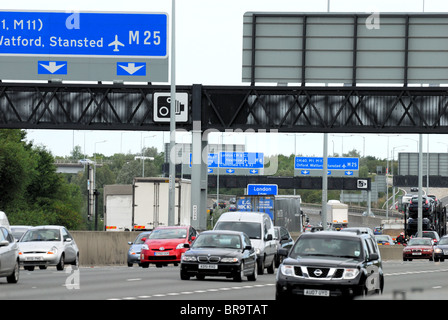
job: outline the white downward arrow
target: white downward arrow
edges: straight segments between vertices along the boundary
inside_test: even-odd
[[[56,62],[49,62],[49,65],[46,65],[41,63],[39,64],[51,73],[54,73],[64,66],[65,66],[65,64],[57,65],[56,66]]]
[[[143,68],[144,65],[142,65],[137,67],[136,68],[135,63],[128,63],[128,65],[118,65],[127,72],[132,75],[133,74],[139,70],[139,69]]]

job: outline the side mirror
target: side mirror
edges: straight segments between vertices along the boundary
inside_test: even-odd
[[[369,261],[378,260],[379,258],[379,257],[378,253],[371,253],[369,257]]]
[[[248,250],[248,251],[252,250],[252,246],[250,245],[246,245],[243,251]]]
[[[66,237],[65,242],[71,242],[72,240],[72,238],[67,238]]]
[[[0,241],[0,247],[7,246],[9,245],[9,242],[6,240],[2,240],[4,241]]]
[[[144,237],[140,239],[142,240],[140,241],[144,242],[148,239],[145,237]]]
[[[272,234],[267,234],[265,238],[265,241],[271,241],[273,239]]]
[[[287,249],[281,248],[282,249],[278,249],[278,255],[286,257],[287,256],[288,256],[289,251]]]
[[[188,243],[184,243],[184,248],[188,248],[186,249],[190,248],[190,244]]]

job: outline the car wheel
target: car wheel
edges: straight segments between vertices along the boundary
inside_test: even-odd
[[[244,263],[241,263],[240,270],[240,272],[238,273],[233,277],[234,281],[239,282],[241,282],[243,278],[244,274]]]
[[[15,265],[13,273],[9,276],[7,278],[7,282],[10,283],[17,283],[19,279],[19,262],[17,261]]]
[[[189,280],[190,278],[190,276],[185,273],[184,274],[181,270],[180,275],[181,280]]]
[[[74,265],[72,266],[79,267],[79,254],[77,254],[75,259],[73,263],[71,264]]]
[[[56,267],[58,271],[63,271],[65,267],[64,254],[62,254],[59,262]]]
[[[258,274],[260,275],[264,274],[264,258],[262,259],[260,259],[260,262],[259,260],[257,264],[258,266]]]
[[[268,274],[274,274],[275,268],[275,264],[274,259],[271,264],[267,269]]]
[[[247,280],[250,281],[256,281],[257,279],[258,272],[257,271],[257,266],[258,265],[254,264],[253,273],[251,275],[247,276]]]

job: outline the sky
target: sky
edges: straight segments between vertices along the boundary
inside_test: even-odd
[[[384,12],[437,12],[448,12],[448,0],[380,0],[376,1],[356,0],[275,0],[176,0],[176,85],[202,84],[207,85],[249,85],[242,82],[242,40],[243,16],[246,11],[271,12],[327,12],[329,3],[331,12]],[[156,147],[161,151],[164,142],[169,143],[169,133],[152,132],[70,130],[27,130],[27,139],[37,145],[43,145],[55,156],[69,156],[74,146],[80,146],[82,151],[91,157],[95,151],[108,156],[117,153],[139,153],[143,147]],[[171,15],[171,0],[143,0],[125,1],[83,0],[71,1],[49,0],[18,0],[2,3],[2,10],[92,11],[141,12],[165,12]],[[228,134],[215,134],[210,137],[209,143],[246,143],[246,150],[253,152],[262,152],[266,154],[299,154],[305,156],[323,156],[323,134],[310,134],[266,134],[266,137],[251,135],[244,137]],[[396,157],[398,152],[417,152],[419,135],[415,134],[404,135],[350,134],[328,134],[328,155],[339,154],[355,149],[362,155],[371,155],[382,159]],[[443,135],[423,135],[423,152],[448,152],[448,135]],[[188,134],[176,134],[176,143],[187,143],[191,141]],[[385,146],[389,143],[389,153],[386,147],[378,149],[378,145]]]

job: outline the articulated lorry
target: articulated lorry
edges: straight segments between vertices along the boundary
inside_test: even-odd
[[[105,227],[106,231],[140,231],[151,230],[158,226],[168,225],[169,197],[169,180],[166,178],[134,178],[133,185],[108,185],[104,187],[104,206]],[[191,224],[191,181],[183,179],[175,179],[175,208],[174,225],[187,225]]]
[[[132,185],[104,185],[104,223],[106,231],[129,231],[133,229],[132,220],[132,212],[133,190]]]
[[[337,200],[329,200],[327,204],[327,223],[329,224],[330,228],[338,231],[344,228],[348,228],[348,205],[341,202]]]
[[[168,226],[169,196],[169,178],[134,178],[133,189],[134,187],[133,212],[133,230],[151,230],[158,226]],[[175,208],[174,225],[191,225],[191,181],[184,179],[175,179]]]

